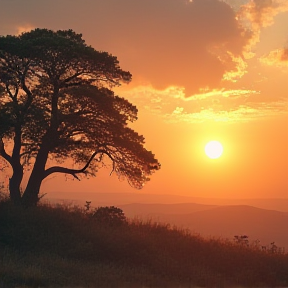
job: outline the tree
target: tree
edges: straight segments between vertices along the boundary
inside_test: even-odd
[[[122,209],[119,208],[114,206],[108,206],[104,207],[99,207],[94,211],[91,218],[105,225],[114,226],[119,226],[128,222],[125,215]]]
[[[80,175],[95,175],[99,168],[110,161],[113,171],[121,178],[127,179],[131,186],[140,189],[154,171],[159,169],[160,165],[151,151],[146,151],[144,137],[131,129],[128,124],[137,119],[137,108],[126,100],[113,94],[112,88],[131,81],[131,73],[122,70],[116,57],[106,52],[100,52],[85,43],[81,34],[77,34],[71,30],[65,30],[53,31],[45,29],[36,29],[17,36],[0,36],[0,158],[8,162],[12,169],[12,175],[9,181],[10,198],[16,203],[23,203],[27,205],[34,205],[38,203],[41,184],[44,179],[54,173],[64,173],[69,174],[78,179]],[[29,180],[22,194],[20,188],[24,174],[30,169]],[[78,165],[79,169],[68,168],[66,159],[71,159]],[[53,159],[54,166],[48,167],[47,159]]]

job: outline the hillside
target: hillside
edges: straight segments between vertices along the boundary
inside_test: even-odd
[[[272,250],[262,251],[259,247],[249,248],[243,245],[228,241],[212,239],[204,239],[199,236],[192,235],[185,230],[173,228],[169,225],[159,224],[152,221],[126,221],[113,207],[115,214],[98,214],[78,208],[42,206],[29,208],[17,207],[8,202],[0,202],[0,288],[29,287],[140,287],[247,287],[283,287],[288,285],[288,254],[278,253]],[[206,211],[197,211],[201,213]]]
[[[262,209],[244,205],[222,206],[215,206],[203,205],[192,203],[186,204],[139,204],[119,205],[130,218],[137,217],[145,219],[151,219],[185,228],[189,228],[192,232],[199,233],[203,236],[219,237],[232,239],[236,235],[248,235],[251,241],[260,240],[262,246],[268,246],[273,242],[280,247],[284,247],[288,252],[288,231],[287,227],[288,219],[288,213],[271,210]]]
[[[114,205],[122,208],[127,216],[131,218],[135,217],[168,223],[181,227],[190,229],[192,232],[199,233],[203,236],[219,237],[232,239],[236,235],[248,235],[251,242],[259,240],[262,246],[269,246],[273,241],[279,247],[283,247],[288,251],[287,221],[288,211],[288,199],[211,199],[174,195],[155,194],[131,193],[92,193],[88,192],[67,194],[55,192],[53,195],[48,195],[43,201],[55,203],[61,201],[66,204],[72,205],[79,205],[83,207],[85,200],[92,201],[91,205],[95,207],[100,206],[107,206]],[[72,198],[59,200],[64,196]],[[47,198],[55,195],[59,198]],[[193,200],[198,202],[188,202]]]

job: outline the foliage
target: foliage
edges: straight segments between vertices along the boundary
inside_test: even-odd
[[[205,239],[188,231],[170,227],[169,225],[152,222],[144,222],[140,220],[128,220],[127,225],[109,226],[97,221],[93,221],[84,209],[57,205],[53,208],[46,205],[27,208],[13,205],[8,201],[0,203],[0,287],[17,287],[21,286],[32,287],[244,287],[288,287],[288,254],[274,254],[238,244],[233,241],[217,239]]]
[[[21,197],[20,188],[24,171],[31,167],[31,174],[22,198],[25,203],[37,203],[39,191],[43,179],[54,173],[63,173],[70,174],[79,180],[79,175],[95,175],[100,167],[112,163],[111,171],[117,174],[119,178],[127,179],[131,186],[140,189],[154,171],[161,167],[152,153],[144,148],[144,137],[131,129],[128,124],[137,119],[137,108],[126,100],[113,94],[112,88],[131,81],[131,73],[122,70],[116,57],[106,52],[100,52],[85,43],[81,35],[71,30],[60,30],[55,32],[47,29],[36,29],[17,36],[0,36],[0,157],[8,162],[13,171],[9,185],[11,199],[15,202],[19,202]],[[72,159],[78,168],[70,168],[63,165],[66,159]],[[48,167],[47,163],[48,159],[52,159],[62,165]],[[8,148],[13,146],[11,153]]]
[[[116,226],[124,224],[127,220],[125,215],[124,214],[123,210],[117,207],[113,206],[107,207],[109,206],[105,207],[100,207],[96,208],[92,215],[92,218],[97,221],[101,223],[112,226]]]

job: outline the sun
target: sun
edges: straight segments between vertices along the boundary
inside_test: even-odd
[[[213,140],[213,141],[208,142],[205,147],[205,152],[208,157],[212,159],[216,159],[220,157],[222,155],[223,151],[223,147],[221,143],[217,141]]]

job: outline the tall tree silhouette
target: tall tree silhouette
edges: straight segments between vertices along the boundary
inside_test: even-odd
[[[137,108],[126,100],[113,94],[112,88],[122,83],[131,81],[131,73],[122,70],[116,57],[106,52],[100,52],[85,43],[81,35],[71,30],[60,30],[55,32],[47,29],[37,29],[17,36],[0,36],[0,156],[8,162],[12,169],[12,175],[9,181],[10,198],[15,202],[27,205],[34,205],[38,202],[40,189],[43,179],[54,173],[67,173],[78,179],[80,175],[95,175],[98,169],[109,161],[112,165],[112,171],[116,173],[118,177],[127,179],[131,186],[141,188],[155,170],[159,169],[160,165],[152,153],[144,148],[144,137],[128,127],[129,122],[137,120]],[[29,179],[22,195],[20,192],[20,186],[22,182],[24,173],[30,169]],[[66,159],[72,159],[80,168],[76,169],[64,165]],[[55,166],[48,167],[47,159],[53,159]]]

